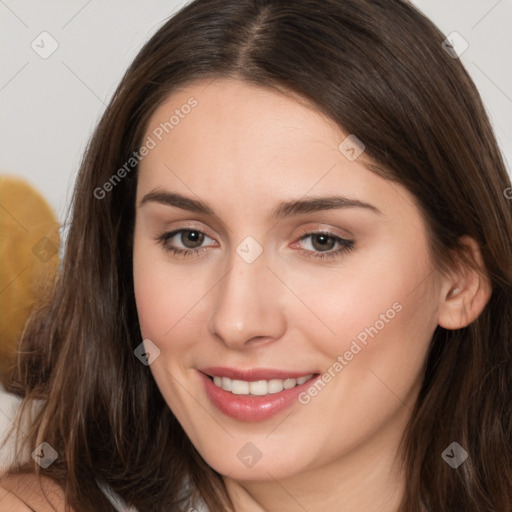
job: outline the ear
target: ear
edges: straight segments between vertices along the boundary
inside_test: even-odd
[[[465,235],[459,240],[465,245],[477,264],[479,269],[472,268],[462,262],[444,281],[441,291],[440,304],[438,323],[441,327],[448,329],[459,329],[467,326],[477,318],[489,300],[492,292],[491,282],[487,274],[478,243],[471,237]]]

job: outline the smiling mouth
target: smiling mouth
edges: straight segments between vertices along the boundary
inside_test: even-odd
[[[202,368],[197,372],[203,382],[206,395],[213,406],[223,414],[239,421],[248,422],[265,421],[298,403],[297,399],[301,392],[311,385],[320,377],[320,373],[314,370],[298,371],[274,368],[258,368],[224,367],[214,367]]]
[[[226,377],[214,376],[206,375],[217,387],[236,395],[262,396],[279,393],[284,390],[288,390],[305,383],[319,374],[310,374],[305,376],[297,378],[277,379],[250,381],[239,380]]]

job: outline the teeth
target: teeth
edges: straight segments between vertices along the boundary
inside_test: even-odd
[[[312,377],[312,375],[308,375],[308,376],[301,377],[297,379],[297,385],[300,385],[304,383]]]
[[[227,377],[222,377],[221,379],[221,383],[222,387],[228,391],[231,391],[231,379],[225,378]]]
[[[263,396],[269,394],[279,393],[284,390],[290,389],[296,386],[304,383],[314,376],[311,374],[297,379],[293,378],[289,378],[284,380],[280,379],[262,380],[249,382],[245,381],[232,379],[225,377],[214,376],[213,381],[215,385],[226,391],[230,391],[234,394],[245,395],[252,394],[250,395]]]
[[[231,392],[234,394],[249,394],[250,388],[250,386],[249,382],[244,381],[232,380],[231,383]]]

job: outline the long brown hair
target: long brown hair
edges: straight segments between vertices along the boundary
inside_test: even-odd
[[[371,170],[404,186],[414,195],[428,226],[433,261],[443,270],[464,254],[460,236],[469,235],[479,243],[493,293],[483,312],[469,326],[456,330],[436,329],[425,365],[423,384],[403,438],[402,454],[408,480],[400,512],[432,511],[439,512],[509,512],[512,508],[512,208],[504,193],[511,184],[479,94],[460,61],[442,49],[444,35],[415,8],[402,0],[195,0],[167,21],[140,51],[119,85],[89,144],[76,183],[71,221],[63,264],[50,298],[31,318],[22,337],[10,390],[24,397],[24,410],[34,398],[43,400],[23,439],[30,450],[45,440],[59,453],[59,458],[44,471],[34,462],[13,466],[11,471],[39,471],[60,483],[76,511],[112,511],[94,479],[105,482],[127,502],[144,512],[182,510],[182,479],[189,478],[213,512],[233,509],[220,475],[203,461],[164,401],[148,368],[132,354],[141,341],[132,282],[132,237],[137,170],[136,166],[104,194],[96,192],[140,148],[149,117],[173,90],[195,80],[232,77],[303,98],[363,142]],[[455,471],[440,456],[455,440],[469,453],[469,458]]]

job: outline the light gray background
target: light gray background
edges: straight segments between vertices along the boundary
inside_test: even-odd
[[[2,65],[0,75],[0,171],[23,176],[46,197],[62,222],[68,204],[72,185],[87,141],[124,71],[142,45],[173,12],[186,2],[174,0],[131,1],[113,0],[0,0],[0,56]],[[460,58],[477,84],[492,119],[501,148],[508,162],[512,162],[512,66],[510,56],[512,45],[512,0],[414,0],[415,4],[447,34],[456,31],[470,44]],[[44,30],[58,42],[58,48],[48,59],[42,59],[30,45]]]
[[[93,129],[126,68],[142,45],[183,2],[159,0],[144,1],[92,0],[0,0],[0,171],[22,176],[37,188],[52,205],[61,222],[64,220],[72,186],[84,148]],[[512,163],[512,67],[510,56],[512,45],[512,0],[414,0],[415,4],[447,34],[457,31],[470,45],[460,57],[479,88],[494,125],[499,142],[507,160]],[[44,31],[50,33],[60,46],[49,58],[43,59],[32,49],[31,44]],[[17,401],[3,392],[0,385],[0,437],[9,424]],[[0,467],[6,463],[6,452],[0,450]]]

